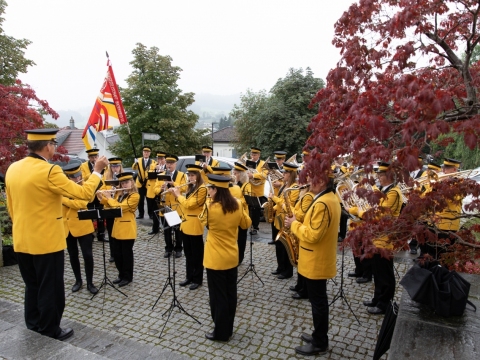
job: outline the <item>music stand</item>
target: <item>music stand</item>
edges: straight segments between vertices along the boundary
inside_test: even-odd
[[[168,276],[166,280],[162,290],[160,294],[152,307],[152,311],[156,305],[166,289],[169,285],[171,287],[173,294],[173,298],[169,308],[162,314],[163,318],[168,312],[168,316],[162,328],[159,338],[161,338],[162,334],[174,308],[176,307],[182,312],[189,316],[199,324],[201,324],[197,319],[186,311],[182,306],[178,300],[176,296],[175,285],[175,256],[168,256]],[[175,235],[175,229],[181,224],[182,220],[177,212],[167,207],[165,207],[166,212],[163,213],[166,222],[168,226],[164,226],[164,230],[171,228],[172,230],[172,241],[174,247],[176,240]],[[172,273],[170,269],[171,262],[171,258],[173,258],[172,263]]]
[[[262,284],[263,287],[265,285],[257,273],[255,269],[255,265],[253,263],[253,235],[251,230],[250,232],[250,263],[247,268],[247,269],[240,279],[237,282],[237,286],[243,278],[250,272],[252,272],[252,280],[254,275],[259,279]],[[260,202],[259,198],[254,196],[244,195],[244,197],[249,207],[250,206],[260,206]],[[253,225],[251,229],[252,231],[253,229]]]
[[[361,324],[358,318],[352,309],[345,294],[343,289],[344,279],[344,261],[345,247],[343,243],[342,246],[342,251],[341,270],[341,274],[340,287],[337,293],[333,298],[329,305],[330,306],[337,300],[340,298],[346,303],[350,311],[353,315],[359,324],[360,326]]]
[[[122,216],[122,212],[121,208],[114,208],[110,209],[100,209],[78,210],[78,218],[81,220],[85,220],[90,219],[92,220],[100,218],[117,218]],[[105,242],[102,242],[102,253],[103,261],[104,277],[100,286],[97,293],[92,295],[91,300],[98,294],[99,294],[101,289],[104,288],[104,294],[102,308],[102,314],[104,308],[107,284],[126,297],[129,297],[117,288],[116,288],[107,275],[106,268],[106,263]]]

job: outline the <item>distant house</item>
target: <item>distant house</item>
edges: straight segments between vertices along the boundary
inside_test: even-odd
[[[220,130],[213,132],[212,136],[213,140],[213,156],[236,158],[237,156],[235,149],[233,148],[233,144],[235,140],[234,137],[234,133],[235,131],[233,126],[229,126]]]
[[[75,126],[73,117],[70,120],[70,126],[61,129],[57,134],[57,138],[58,144],[66,148],[68,155],[75,156],[85,159],[87,159],[86,148],[82,140],[83,129],[77,129]],[[112,131],[106,131],[106,138],[102,132],[97,133],[96,142],[96,146],[100,151],[100,155],[104,155],[108,158],[115,156],[108,150],[109,146],[113,144],[119,140],[118,135],[112,133]]]

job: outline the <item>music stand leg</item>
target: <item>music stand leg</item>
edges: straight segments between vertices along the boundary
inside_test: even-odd
[[[265,285],[259,276],[256,271],[255,266],[253,263],[253,236],[250,230],[250,262],[245,272],[237,282],[237,286],[243,278],[250,272],[252,272],[252,280],[254,274],[262,284],[263,287]],[[251,229],[253,230],[253,226]]]
[[[105,246],[105,242],[102,242],[103,257],[103,261],[104,277],[100,286],[98,289],[98,292],[91,297],[91,301],[98,294],[99,294],[102,288],[104,288],[103,300],[102,309],[102,314],[104,308],[106,293],[106,285],[108,285],[126,297],[128,297],[127,295],[114,286],[114,285],[110,280],[107,275],[106,268],[106,259]]]
[[[161,338],[166,325],[170,318],[172,312],[175,307],[177,307],[181,313],[182,312],[194,320],[199,324],[201,324],[200,321],[186,311],[178,300],[176,296],[175,283],[175,273],[176,275],[175,266],[175,256],[173,251],[172,254],[168,259],[168,277],[166,281],[162,291],[160,295],[152,308],[153,309],[169,284],[172,289],[173,298],[169,308],[162,314],[163,318],[168,312],[168,316],[162,328],[159,338]],[[175,227],[172,227],[172,244],[175,249],[176,238],[175,240]],[[172,272],[170,272],[170,257],[173,257],[172,264]]]
[[[344,245],[342,248],[341,274],[340,284],[340,288],[338,292],[334,297],[330,303],[329,306],[331,306],[334,302],[340,298],[347,304],[347,306],[359,324],[360,326],[361,324],[358,318],[351,307],[345,294],[343,288],[344,280],[343,282],[344,276]]]

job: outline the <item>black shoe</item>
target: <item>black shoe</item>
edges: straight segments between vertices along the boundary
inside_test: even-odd
[[[356,282],[359,284],[367,283],[372,281],[372,278],[368,278],[360,277],[356,279]]]
[[[66,328],[64,329],[60,329],[61,331],[59,335],[54,338],[58,340],[60,341],[63,341],[71,337],[74,333],[73,329],[71,328]]]
[[[297,292],[299,290],[296,285],[294,286],[290,286],[289,289],[290,291],[294,291]]]
[[[277,279],[283,280],[284,279],[288,279],[292,277],[294,275],[287,275],[281,274],[277,276]]]
[[[410,249],[410,254],[415,255],[417,254],[417,249]]]
[[[152,219],[153,219],[153,215],[149,215],[149,218]]]
[[[191,290],[196,290],[200,285],[201,284],[192,283],[192,285],[188,288]]]
[[[307,299],[308,297],[299,293],[296,293],[292,295],[292,298],[298,300],[303,299]]]
[[[171,256],[171,252],[165,251],[167,252],[165,252],[163,257],[165,258],[169,258]]]
[[[111,282],[114,284],[118,284],[123,280],[119,277]]]
[[[118,286],[121,287],[125,286],[131,283],[131,281],[127,280],[122,280],[119,284],[118,282]]]
[[[115,261],[113,256],[112,255],[109,259],[110,264],[111,263]]]
[[[135,218],[138,219],[142,219],[145,217],[143,215],[139,215]]]
[[[271,241],[269,241],[268,244],[270,245],[274,245],[275,243],[275,241],[273,240]]]
[[[258,230],[254,229],[250,231],[249,234],[253,235],[257,235],[257,231]]]
[[[375,307],[376,305],[377,304],[371,301],[363,301],[363,305],[369,307]]]
[[[305,333],[302,333],[301,335],[301,339],[306,342],[309,343],[311,343],[313,341],[313,337],[312,336]]]
[[[205,333],[205,337],[208,339],[213,341],[214,339],[215,341],[215,335],[214,331],[213,331],[209,333]]]
[[[192,283],[192,281],[188,279],[185,279],[185,280],[179,283],[179,285],[183,287],[188,285]]]
[[[87,284],[87,288],[90,293],[94,295],[98,293],[98,289],[92,284]]]
[[[270,273],[273,275],[279,275],[280,273],[280,271],[278,270],[276,270]]]
[[[72,290],[72,292],[77,292],[81,289],[82,285],[82,281],[78,281],[73,285]]]
[[[295,351],[300,354],[308,356],[324,354],[328,351],[328,347],[320,348],[310,343],[306,344],[308,345],[299,346],[295,347]]]
[[[182,252],[180,251],[176,251],[175,254],[175,258],[179,258],[182,257]]]
[[[387,313],[386,312],[386,311],[376,306],[374,307],[368,307],[367,309],[368,313],[376,315],[383,314]]]
[[[362,277],[362,275],[355,272],[349,272],[348,275],[348,277],[352,277],[357,278]]]
[[[153,230],[147,233],[149,235],[153,235],[158,233],[158,229],[157,231],[153,231]]]
[[[104,239],[106,238],[103,236],[99,236],[98,239],[99,242],[108,242],[108,239]]]

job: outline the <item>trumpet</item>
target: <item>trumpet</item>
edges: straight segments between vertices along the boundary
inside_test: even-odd
[[[188,185],[196,183],[195,179],[194,181],[188,182],[184,184],[170,188],[160,193],[159,195],[162,196],[168,193],[170,189],[179,189],[185,186],[189,186]]]

